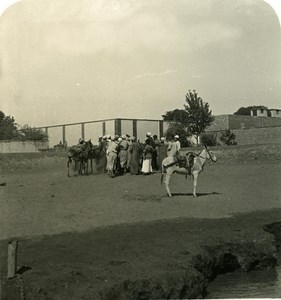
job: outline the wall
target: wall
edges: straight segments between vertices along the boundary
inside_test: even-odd
[[[234,129],[254,128],[266,127],[281,126],[281,118],[262,117],[246,116],[233,115],[229,115],[229,129],[233,130]]]
[[[40,142],[24,141],[26,142],[18,141],[0,141],[0,153],[30,153],[42,151],[47,149],[49,146],[48,142]]]
[[[242,145],[263,144],[276,144],[280,143],[281,145],[281,127],[269,127],[265,128],[254,128],[243,130],[235,130],[231,131],[236,135],[236,140],[238,145]]]
[[[215,116],[215,118],[211,125],[205,129],[207,130],[205,131],[219,131],[223,130],[228,129],[229,125],[228,126],[229,115],[218,115],[220,116]]]
[[[206,128],[206,131],[219,131],[228,129],[232,130],[237,129],[256,128],[265,127],[270,127],[281,126],[281,118],[263,117],[250,116],[236,115],[221,115],[219,116],[215,116],[215,120],[213,122],[210,126]]]
[[[281,144],[281,126],[279,127],[273,127],[255,128],[241,129],[229,130],[232,131],[230,132],[235,134],[235,140],[237,143],[237,145],[249,145],[270,144]],[[221,131],[213,131],[211,132],[209,131],[210,134],[216,134],[217,138],[217,143],[222,144],[221,139],[220,141]]]

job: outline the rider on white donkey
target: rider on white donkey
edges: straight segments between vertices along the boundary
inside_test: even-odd
[[[208,159],[214,162],[217,160],[214,154],[210,151],[206,145],[204,145],[205,149],[200,152],[200,154],[196,154],[192,152],[189,152],[184,155],[177,155],[180,153],[176,151],[175,141],[170,146],[168,153],[168,157],[165,158],[162,163],[162,171],[161,184],[163,181],[164,174],[165,176],[164,182],[167,194],[170,198],[172,195],[169,188],[169,184],[171,176],[175,173],[186,175],[192,175],[193,181],[193,193],[194,197],[197,197],[196,192],[198,174],[203,171],[203,168],[207,160]],[[181,162],[186,163],[183,167]],[[192,159],[193,165],[190,164]]]
[[[193,162],[195,155],[193,152],[189,152],[186,154],[185,154],[182,152],[180,152],[181,146],[179,139],[179,135],[175,135],[174,138],[175,139],[171,142],[169,142],[169,145],[167,149],[167,157],[174,157],[177,161],[178,162],[180,167],[186,167],[188,171],[188,174],[191,175],[191,171],[193,164]]]

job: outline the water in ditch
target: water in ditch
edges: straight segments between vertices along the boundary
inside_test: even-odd
[[[222,299],[231,298],[281,298],[281,261],[279,258],[279,265],[274,268],[270,270],[245,272],[235,272],[217,276],[215,280],[209,283],[208,289],[208,293],[205,298],[211,299],[218,298]]]

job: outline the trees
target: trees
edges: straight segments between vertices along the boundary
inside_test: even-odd
[[[36,128],[33,128],[27,125],[24,125],[20,130],[21,135],[21,139],[24,140],[41,141],[48,141],[48,137],[47,133],[46,133],[40,129]]]
[[[0,140],[6,140],[15,139],[18,137],[17,126],[17,125],[14,118],[10,116],[5,116],[4,112],[0,111]]]
[[[194,89],[193,91],[189,90],[185,97],[186,103],[184,106],[186,108],[183,110],[178,109],[166,112],[166,114],[162,116],[164,121],[174,122],[179,123],[185,128],[186,128],[186,132],[189,136],[194,135],[198,145],[198,140],[199,136],[203,133],[207,126],[208,126],[213,122],[214,118],[207,102],[204,102],[201,97],[199,97],[197,92]]]
[[[191,145],[189,140],[187,139],[190,135],[187,128],[181,123],[179,122],[171,122],[170,125],[165,134],[167,140],[171,140],[173,139],[175,135],[179,135],[179,140],[181,144],[182,147],[188,147]]]
[[[164,121],[173,122],[178,122],[184,124],[186,123],[186,120],[188,117],[187,111],[183,109],[174,109],[176,110],[166,112],[166,114],[164,115],[162,115]]]
[[[41,130],[42,129],[33,128],[27,125],[24,125],[19,131],[18,127],[19,127],[14,118],[10,116],[5,116],[4,112],[0,111],[0,140],[19,140],[26,141],[24,140],[42,141],[47,141],[48,137],[46,133]]]
[[[193,89],[193,93],[190,89],[186,95],[186,100],[187,104],[185,105],[184,105],[188,115],[186,124],[192,134],[196,137],[197,143],[198,145],[198,139],[201,133],[203,133],[207,126],[208,127],[213,122],[214,118],[212,114],[212,112],[209,108],[209,104],[208,103],[204,103],[201,97],[198,97],[198,93],[194,90]]]

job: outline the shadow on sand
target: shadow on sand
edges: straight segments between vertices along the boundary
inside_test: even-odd
[[[210,192],[212,193],[197,193],[197,197],[212,195],[218,195],[222,193],[214,192]],[[193,196],[193,194],[191,193],[172,193],[172,196]]]

